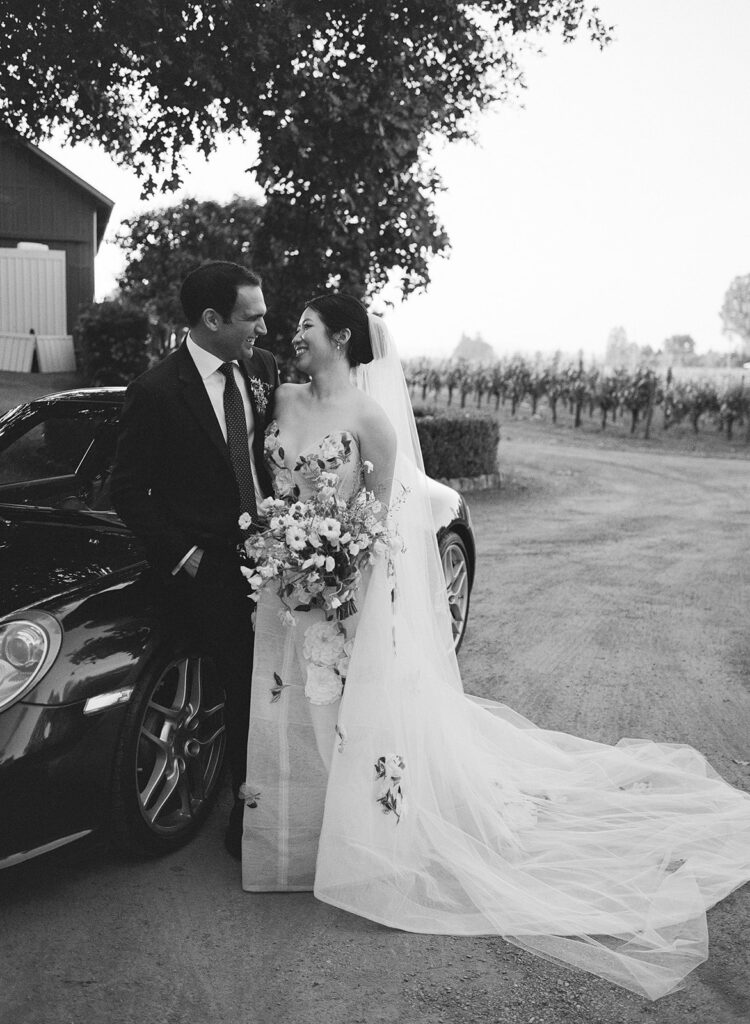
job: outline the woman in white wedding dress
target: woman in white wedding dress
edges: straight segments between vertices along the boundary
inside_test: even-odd
[[[750,796],[726,784],[690,746],[625,739],[614,747],[536,727],[504,705],[464,696],[452,643],[452,632],[416,431],[400,362],[384,324],[349,296],[333,295],[310,301],[294,339],[298,367],[311,377],[307,385],[285,385],[277,391],[276,418],[267,432],[266,451],[278,496],[307,496],[321,468],[337,473],[339,492],[348,497],[364,485],[387,503],[403,543],[388,574],[384,557],[375,561],[336,651],[319,642],[322,611],[296,612],[290,618],[271,586],[262,590],[257,612],[243,843],[243,886],[250,891],[313,890],[319,899],[392,927],[415,932],[501,936],[532,952],[594,973],[652,999],[672,992],[707,955],[706,910],[750,878]]]

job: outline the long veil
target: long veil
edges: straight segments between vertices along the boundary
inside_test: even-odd
[[[383,320],[372,317],[374,361],[357,369],[357,383],[383,406],[396,430],[398,445],[391,513],[404,544],[395,554],[392,578],[383,563],[376,563],[365,598],[339,716],[316,868],[315,895],[324,901],[386,925],[414,932],[500,936],[548,959],[591,972],[653,999],[680,987],[685,976],[708,956],[705,910],[750,877],[750,797],[723,782],[697,751],[685,746],[630,740],[613,747],[538,728],[502,704],[465,697],[453,648],[450,618],[417,434],[400,362]]]

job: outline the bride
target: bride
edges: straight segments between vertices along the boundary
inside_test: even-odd
[[[625,739],[614,747],[537,727],[502,704],[465,696],[455,658],[450,620],[417,434],[401,366],[385,324],[349,295],[333,294],[310,300],[293,339],[297,365],[311,379],[306,385],[283,384],[265,440],[276,497],[306,499],[322,471],[335,473],[338,493],[346,499],[365,487],[380,499],[402,542],[390,559],[376,558],[357,597],[358,611],[332,630],[320,610],[289,612],[271,587],[262,588],[257,610],[243,837],[243,887],[250,891],[313,890],[318,899],[385,925],[414,932],[478,935],[495,934],[548,959],[591,972],[654,1000],[680,987],[686,975],[707,957],[706,910],[750,878],[750,796],[726,784],[699,753],[688,746]]]

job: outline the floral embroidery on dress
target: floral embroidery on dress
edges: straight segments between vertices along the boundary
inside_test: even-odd
[[[325,705],[333,703],[341,697],[354,641],[347,641],[346,631],[340,621],[323,621],[314,623],[305,630],[303,646],[303,655],[308,663],[305,686],[305,695],[312,704]]]
[[[278,673],[274,672],[273,675],[275,684],[271,689],[271,703],[275,703],[280,699],[282,690],[286,684],[284,684]]]
[[[239,797],[244,800],[246,806],[252,809],[256,808],[261,795],[260,791],[254,791],[247,782],[240,785],[238,793]]]
[[[285,456],[284,450],[280,439],[278,427],[274,420],[267,430],[264,443],[264,451],[266,459],[272,478],[274,493],[281,498],[297,497],[300,489],[295,485],[292,472],[285,464],[284,460]]]
[[[404,798],[402,787],[402,781],[406,768],[405,761],[401,755],[393,753],[379,756],[374,765],[376,781],[378,785],[376,800],[382,807],[384,813],[395,813],[397,825],[405,813]]]
[[[652,788],[652,784],[649,779],[631,782],[630,784],[619,786],[619,790],[626,792],[649,792]]]
[[[263,381],[259,378],[253,376],[249,378],[249,384],[257,410],[261,415],[265,415],[268,404],[269,397],[274,389],[272,384]]]
[[[333,473],[351,459],[352,449],[352,436],[343,431],[335,434],[331,433],[323,437],[310,452],[300,454],[294,467],[294,472],[300,472],[310,478],[316,478],[325,472]]]

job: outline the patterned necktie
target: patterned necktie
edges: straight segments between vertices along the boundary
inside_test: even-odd
[[[227,442],[240,496],[240,511],[249,513],[254,523],[258,520],[255,491],[248,445],[248,431],[243,402],[234,374],[234,363],[224,362],[219,369],[225,378],[223,403],[227,432]]]

